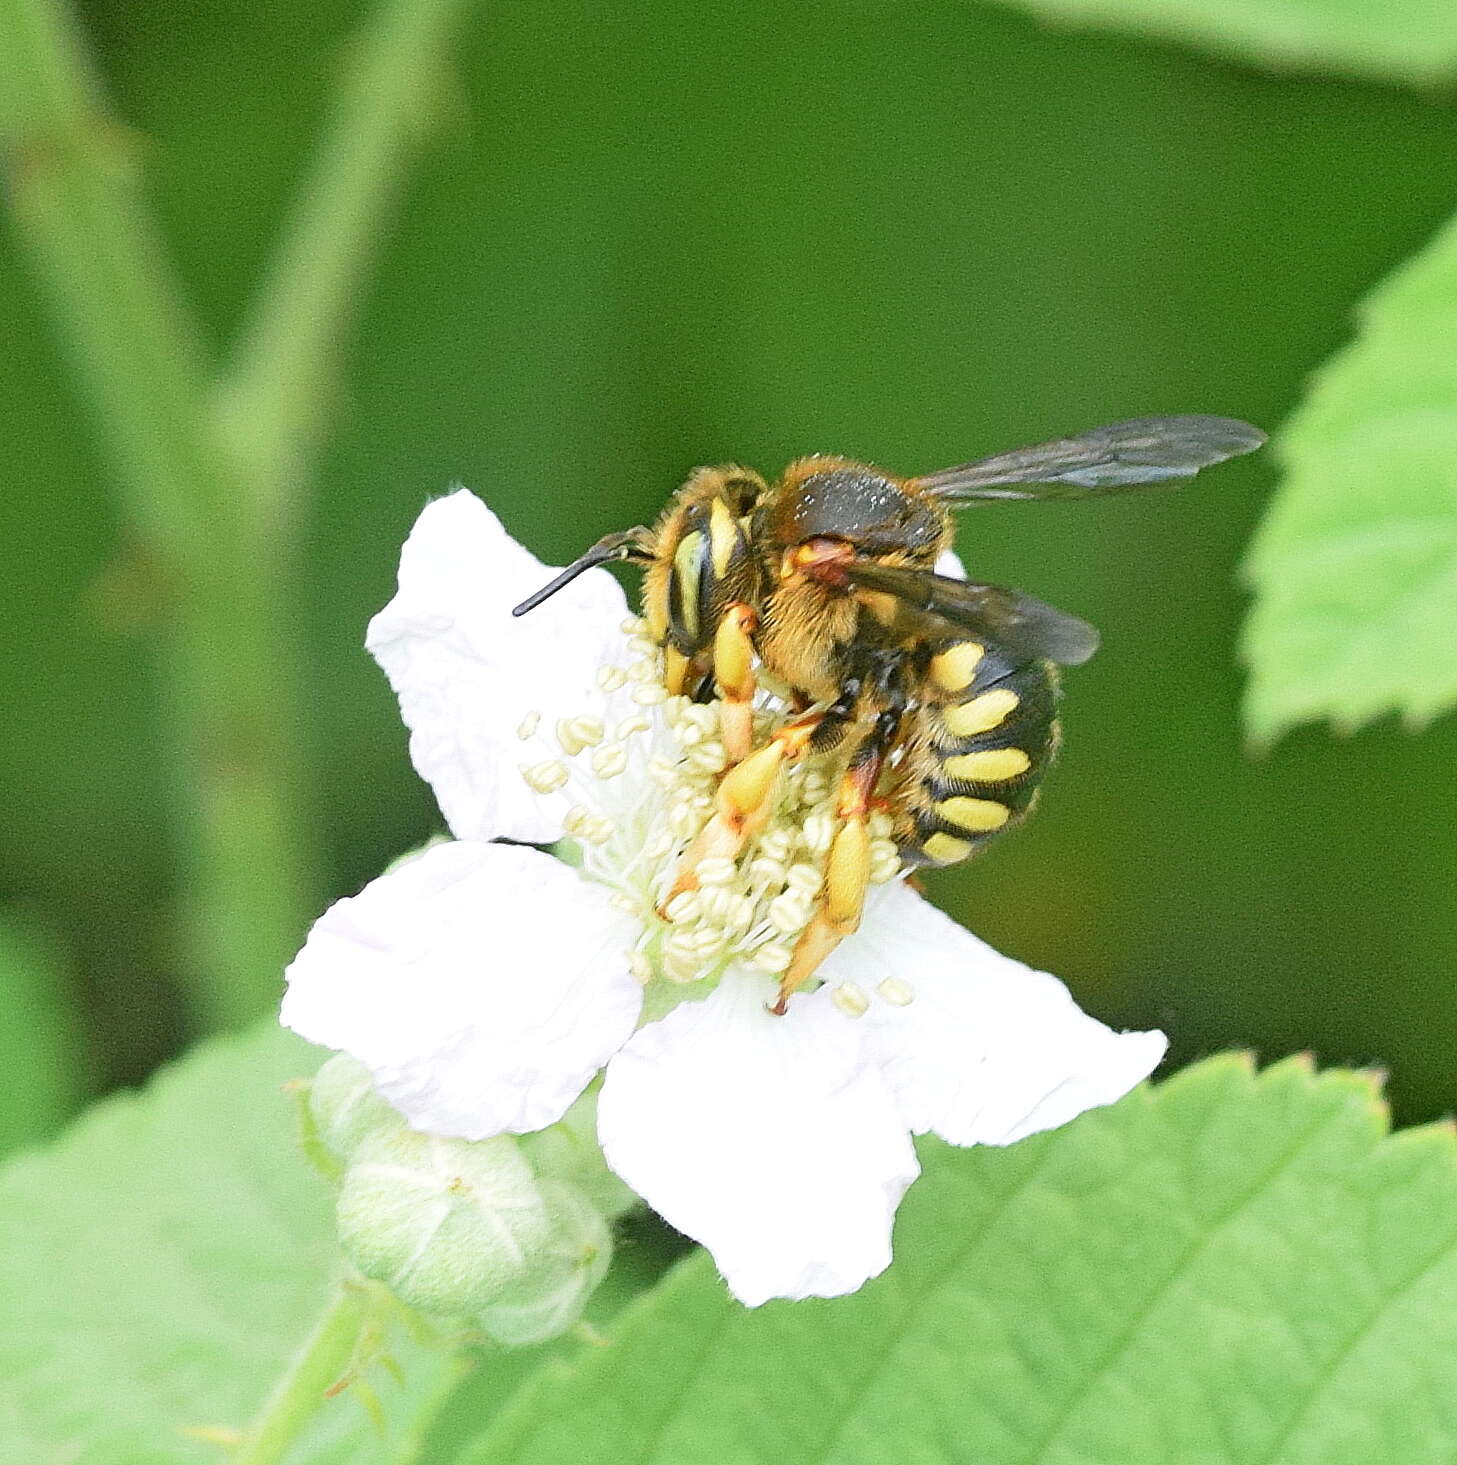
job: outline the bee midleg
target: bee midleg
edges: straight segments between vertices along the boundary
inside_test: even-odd
[[[713,646],[713,671],[720,699],[720,728],[729,766],[736,765],[749,757],[753,746],[753,704],[757,686],[753,663],[755,654],[752,635],[758,626],[758,616],[750,606],[741,601],[726,606],[717,623]]]
[[[853,754],[838,791],[836,814],[839,824],[827,857],[824,888],[817,910],[800,936],[770,1012],[784,1016],[789,997],[806,982],[843,939],[858,928],[870,882],[870,840],[868,821],[875,790],[904,716],[906,701],[898,683],[896,662],[888,659],[880,669],[877,688],[879,707],[874,725]]]
[[[667,905],[679,894],[699,887],[698,869],[705,860],[719,858],[735,860],[749,839],[761,829],[771,813],[780,774],[785,763],[801,756],[809,746],[825,715],[816,711],[789,722],[775,732],[767,744],[729,769],[720,782],[715,795],[715,812],[680,859],[673,883],[657,909],[665,918]]]

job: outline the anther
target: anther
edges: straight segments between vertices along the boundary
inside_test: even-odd
[[[563,822],[565,831],[569,834],[576,835],[582,831],[593,817],[590,810],[583,806],[578,805],[570,809],[565,817]]]
[[[811,898],[817,894],[823,883],[823,876],[820,870],[812,865],[800,863],[793,866],[786,873],[785,882],[789,889],[807,898]]]
[[[914,990],[899,978],[891,977],[883,980],[879,983],[876,990],[884,1000],[896,1006],[905,1007],[914,1000]]]
[[[820,808],[808,815],[803,822],[801,835],[805,848],[810,852],[817,855],[826,853],[833,842],[836,830],[837,822],[834,812],[828,809]]]
[[[837,1008],[848,1016],[857,1018],[864,1015],[870,1005],[869,998],[862,988],[856,984],[847,982],[834,986],[831,992],[831,1000]]]
[[[588,715],[581,715],[571,720],[569,725],[576,739],[584,746],[595,746],[601,743],[605,735],[605,727],[600,718]]]
[[[554,760],[547,760],[522,770],[524,779],[533,790],[541,794],[547,794],[557,791],[565,785],[569,776],[567,768],[561,762]]]
[[[734,862],[730,859],[719,857],[709,857],[701,861],[697,868],[698,883],[703,887],[725,886],[733,880],[736,870]]]
[[[641,951],[634,951],[629,954],[629,969],[634,978],[642,985],[646,986],[651,981],[653,974],[652,965],[646,954]]]
[[[577,736],[570,719],[563,719],[557,723],[556,736],[563,753],[568,757],[572,757],[581,752],[585,745]]]
[[[625,741],[637,734],[650,732],[652,724],[646,717],[639,714],[624,719],[618,724],[614,732],[614,738],[619,741]]]
[[[682,923],[692,920],[699,914],[701,907],[700,899],[696,891],[682,891],[669,902],[664,909],[664,914],[669,921],[675,923]]]
[[[749,964],[755,968],[776,976],[787,968],[792,957],[792,952],[788,946],[778,943],[768,943],[757,950],[750,959]]]
[[[667,699],[668,694],[664,688],[660,685],[648,683],[636,686],[631,694],[633,701],[642,706],[649,706],[661,704]]]
[[[646,658],[641,658],[629,663],[626,674],[629,681],[640,684],[654,681],[657,676],[657,669],[653,662]]]
[[[609,692],[616,691],[625,685],[627,681],[627,674],[621,667],[613,665],[607,665],[600,668],[596,675],[596,682],[602,690]]]
[[[523,718],[517,729],[517,736],[523,740],[529,739],[537,732],[541,719],[541,714],[537,711],[531,711]]]
[[[594,773],[601,779],[610,779],[622,773],[626,768],[628,759],[627,750],[621,743],[609,743],[596,750],[592,755],[591,764]]]
[[[628,617],[621,622],[619,628],[624,635],[631,636],[642,635],[646,629],[645,623],[640,617]]]
[[[811,900],[789,889],[769,903],[767,915],[772,926],[784,935],[792,935],[801,930],[808,921],[811,911]]]

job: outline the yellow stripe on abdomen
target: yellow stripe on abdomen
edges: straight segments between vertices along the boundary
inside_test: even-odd
[[[943,771],[950,777],[958,780],[974,782],[1000,782],[1019,777],[1031,767],[1031,758],[1021,748],[1007,747],[957,755],[946,758],[942,764]]]
[[[982,693],[961,705],[945,709],[942,713],[942,720],[948,732],[960,739],[990,731],[1000,725],[1019,705],[1020,699],[1017,693],[1009,688],[999,687]]]

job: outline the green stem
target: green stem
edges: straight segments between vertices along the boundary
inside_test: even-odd
[[[231,1465],[273,1465],[282,1460],[326,1399],[326,1391],[342,1377],[353,1359],[356,1345],[375,1305],[374,1290],[346,1282],[341,1284],[309,1338],[290,1362],[250,1428],[245,1439],[231,1458]]]
[[[446,42],[471,0],[384,0],[347,65],[326,135],[256,301],[219,396],[219,418],[248,465],[261,496],[261,513],[271,517],[287,512],[289,489],[309,472],[328,409],[347,318],[356,300],[382,215],[396,191],[408,157],[438,110]]]
[[[6,0],[0,7],[0,142],[14,214],[118,473],[131,536],[163,595],[161,653],[167,724],[182,769],[183,822],[189,833],[184,861],[191,961],[209,1017],[222,1024],[251,1016],[274,999],[279,970],[316,905],[298,755],[301,744],[290,622],[281,583],[287,548],[258,526],[246,480],[213,426],[207,356],[141,196],[130,139],[107,114],[70,14],[55,0]]]

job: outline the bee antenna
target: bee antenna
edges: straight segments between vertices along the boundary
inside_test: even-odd
[[[626,560],[634,556],[645,530],[640,526],[605,536],[574,562],[566,567],[547,584],[512,609],[512,617],[519,617],[534,609],[586,571],[610,562]]]

